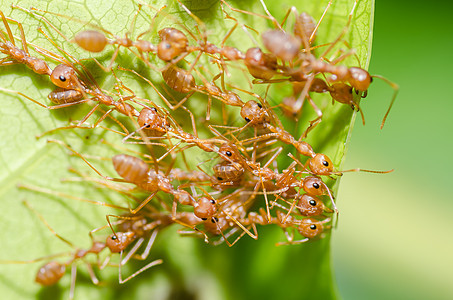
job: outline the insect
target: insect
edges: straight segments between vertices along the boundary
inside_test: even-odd
[[[88,249],[77,248],[70,242],[58,234],[47,222],[42,215],[32,208],[28,202],[24,201],[24,205],[33,212],[50,231],[57,238],[75,250],[73,252],[67,253],[56,254],[27,261],[2,261],[2,263],[9,264],[25,264],[38,262],[44,260],[50,260],[39,268],[35,278],[36,282],[44,286],[56,285],[65,274],[68,267],[71,267],[71,283],[69,295],[70,300],[74,298],[77,268],[76,261],[84,261],[91,279],[95,285],[99,285],[99,280],[95,274],[91,263],[85,259],[87,256],[93,254],[99,259],[99,254],[105,249],[109,250],[110,254],[103,263],[98,264],[99,269],[105,268],[110,260],[111,254],[118,253],[122,254],[127,247],[136,239],[135,233],[131,231],[114,233],[108,236],[104,242],[94,241],[92,234],[106,227],[94,229],[90,233],[92,240],[92,244]],[[155,260],[123,281],[121,279],[121,268],[119,272],[120,283],[124,283],[137,275],[147,269],[158,264],[162,263],[162,260]],[[61,256],[71,256],[67,261],[61,262],[52,259]],[[121,260],[120,267],[129,261],[134,253],[129,252],[127,260]],[[156,236],[153,234],[151,245]],[[23,188],[29,188],[24,185]]]

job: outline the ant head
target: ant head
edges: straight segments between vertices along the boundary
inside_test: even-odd
[[[352,91],[353,89],[350,85],[343,83],[335,83],[330,87],[329,91],[332,98],[336,101],[345,104],[352,104],[354,103],[353,99],[353,95]]]
[[[321,178],[313,176],[308,176],[303,179],[302,183],[302,187],[304,191],[310,195],[318,196],[327,194],[327,188]]]
[[[153,107],[149,108],[143,108],[141,111],[137,120],[140,127],[144,129],[148,136],[154,137],[158,137],[162,136],[166,133],[169,126],[168,120],[160,115],[159,114],[156,108]]]
[[[225,160],[231,162],[237,162],[241,160],[240,156],[239,151],[236,145],[233,144],[228,142],[229,143],[224,143],[219,147],[218,152],[221,157]]]
[[[135,239],[135,235],[134,232],[117,232],[116,234],[112,234],[107,237],[106,241],[106,245],[110,250],[113,253],[118,253],[122,251]]]
[[[74,39],[78,46],[79,46],[85,50],[91,52],[99,52],[103,51],[105,47],[108,43],[108,41],[104,34],[100,32],[93,30],[87,30],[80,32],[75,35]]]
[[[229,227],[229,225],[225,217],[213,217],[209,219],[208,219],[203,222],[204,223],[204,227],[206,231],[214,235],[220,235],[225,230]]]
[[[166,61],[171,61],[185,51],[181,48],[175,43],[167,41],[162,41],[158,44],[157,49],[157,54],[160,59]]]
[[[149,166],[141,159],[136,157],[125,154],[121,154],[119,155],[115,155],[112,159],[113,164],[114,168],[120,177],[122,177],[125,181],[133,183],[138,183],[142,182],[146,180],[148,176],[147,174],[149,170]]]
[[[157,54],[159,58],[165,61],[170,61],[175,58],[181,54],[186,50],[188,43],[187,38],[184,33],[177,29],[169,27],[159,30],[159,35],[162,41],[158,45],[157,50]]]
[[[48,286],[56,284],[62,277],[65,273],[66,269],[65,265],[55,261],[51,261],[42,266],[38,271],[37,275],[36,273],[35,281],[40,284],[44,286]]]
[[[334,170],[334,167],[332,162],[329,157],[323,154],[317,153],[313,158],[309,159],[309,167],[312,172],[318,175],[331,175]]]
[[[317,197],[308,195],[309,194],[305,194],[300,197],[299,198],[297,205],[300,212],[303,216],[318,216],[322,214],[326,208],[322,201],[320,201]]]
[[[271,30],[262,34],[262,38],[264,46],[271,52],[284,61],[292,61],[296,57],[299,52],[301,45],[301,41],[293,36],[283,31],[279,30]]]
[[[207,220],[210,218],[212,218],[217,211],[217,201],[211,198],[212,199],[205,197],[201,197],[194,205],[194,215],[202,219],[203,220]]]
[[[324,228],[322,222],[312,218],[306,218],[308,219],[303,219],[302,222],[297,228],[300,234],[307,238],[313,238],[319,235],[323,232]]]
[[[253,125],[259,125],[257,126],[263,125],[270,122],[270,118],[268,113],[267,112],[260,103],[257,102],[253,100],[249,100],[251,101],[246,102],[241,109],[240,113],[246,122],[250,122]]]
[[[350,77],[349,82],[356,90],[361,91],[366,91],[371,83],[372,79],[369,73],[365,70],[361,68],[356,67],[352,67],[350,68],[349,69]]]
[[[69,89],[76,90],[80,89],[80,83],[76,74],[75,70],[71,67],[62,63],[54,68],[50,76],[52,83],[61,88],[65,89]]]

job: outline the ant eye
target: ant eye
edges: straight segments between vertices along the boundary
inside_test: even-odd
[[[146,124],[145,122],[145,128],[150,128],[151,127],[150,124]]]
[[[211,221],[212,223],[219,222],[219,219],[216,217],[212,217]]]
[[[250,122],[251,120],[247,117],[244,118],[246,122]]]
[[[206,218],[200,218],[205,221],[208,219]]]
[[[210,200],[211,204],[216,204],[216,201],[212,199]]]
[[[60,81],[65,82],[66,80],[65,76],[61,75],[59,77]]]
[[[310,225],[310,229],[315,230],[317,229],[317,226],[315,224],[311,224],[313,225]]]
[[[232,153],[230,151],[226,151],[226,155],[228,156],[232,156]]]
[[[327,167],[329,166],[329,163],[327,161],[323,161],[322,164]]]
[[[151,110],[157,113],[157,109],[154,107],[152,107]]]
[[[261,108],[262,108],[262,107],[261,103],[257,103],[258,107]]]
[[[320,185],[318,183],[314,183],[313,186],[315,189],[319,189]]]
[[[310,205],[315,206],[316,206],[316,201],[314,200],[310,200],[309,203]]]
[[[115,236],[114,234],[111,238],[112,240],[116,240],[117,238],[116,234]]]
[[[166,43],[165,46],[166,49],[170,49],[171,47],[172,46],[168,43]]]
[[[224,180],[222,179],[224,178],[218,177],[216,178],[220,181]]]

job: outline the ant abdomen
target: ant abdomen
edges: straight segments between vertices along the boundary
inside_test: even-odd
[[[133,183],[140,183],[148,179],[148,175],[149,167],[144,161],[139,158],[125,154],[115,155],[112,159],[113,165],[116,171],[122,178],[128,182]]]
[[[336,101],[345,104],[350,104],[354,102],[353,100],[353,96],[352,92],[353,88],[350,86],[344,83],[335,83],[330,87],[329,91],[332,98]]]
[[[48,94],[48,98],[50,101],[56,104],[62,104],[75,102],[80,100],[83,99],[83,93],[77,90],[76,90],[57,89]]]
[[[64,275],[66,270],[66,266],[60,263],[55,261],[51,261],[42,266],[38,271],[37,275],[36,273],[35,281],[40,284],[44,286],[48,286],[56,284],[63,276]]]
[[[214,166],[213,169],[215,176],[219,181],[237,181],[244,174],[245,170],[244,168],[239,168],[231,163],[227,162],[223,162]]]
[[[158,32],[158,33],[161,40],[179,44],[180,46],[184,48],[188,46],[188,40],[185,34],[181,31],[175,28],[171,27],[167,27],[162,29]]]
[[[301,40],[305,39],[311,44],[315,38],[316,34],[312,37],[311,37],[316,27],[316,23],[313,17],[307,13],[303,12],[297,16],[295,21],[294,30],[294,35],[300,39]]]
[[[104,34],[100,32],[93,30],[87,30],[80,32],[75,35],[74,39],[77,44],[78,45],[85,50],[91,52],[99,52],[103,51],[105,47],[108,43],[108,41]]]
[[[195,80],[192,74],[189,72],[173,65],[171,65],[162,72],[163,78],[167,85],[173,89],[179,92],[183,93],[187,93],[191,91],[195,88]]]
[[[275,56],[267,53],[263,53],[261,49],[257,47],[248,49],[245,55],[245,63],[251,75],[256,78],[266,80],[270,80],[274,76],[277,69],[277,61]]]
[[[329,88],[325,81],[319,78],[314,78],[312,82],[311,81],[310,91],[317,93],[324,93],[329,91]]]
[[[278,57],[284,61],[292,61],[298,54],[300,50],[301,46],[301,41],[283,31],[279,30],[271,30],[262,34],[262,38],[264,46],[271,52]]]

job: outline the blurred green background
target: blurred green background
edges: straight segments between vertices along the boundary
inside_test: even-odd
[[[453,299],[453,205],[449,175],[453,168],[450,156],[453,152],[452,128],[453,98],[450,91],[453,65],[450,55],[453,49],[453,23],[451,19],[453,4],[448,1],[438,1],[433,5],[423,1],[402,1],[376,0],[374,35],[370,73],[383,75],[400,85],[400,92],[383,131],[378,128],[391,97],[392,89],[376,78],[362,104],[366,119],[366,127],[357,119],[347,157],[345,168],[357,167],[382,170],[395,168],[394,172],[387,175],[365,174],[347,174],[343,176],[338,198],[341,213],[338,228],[333,234],[332,248],[336,278],[342,299]]]

